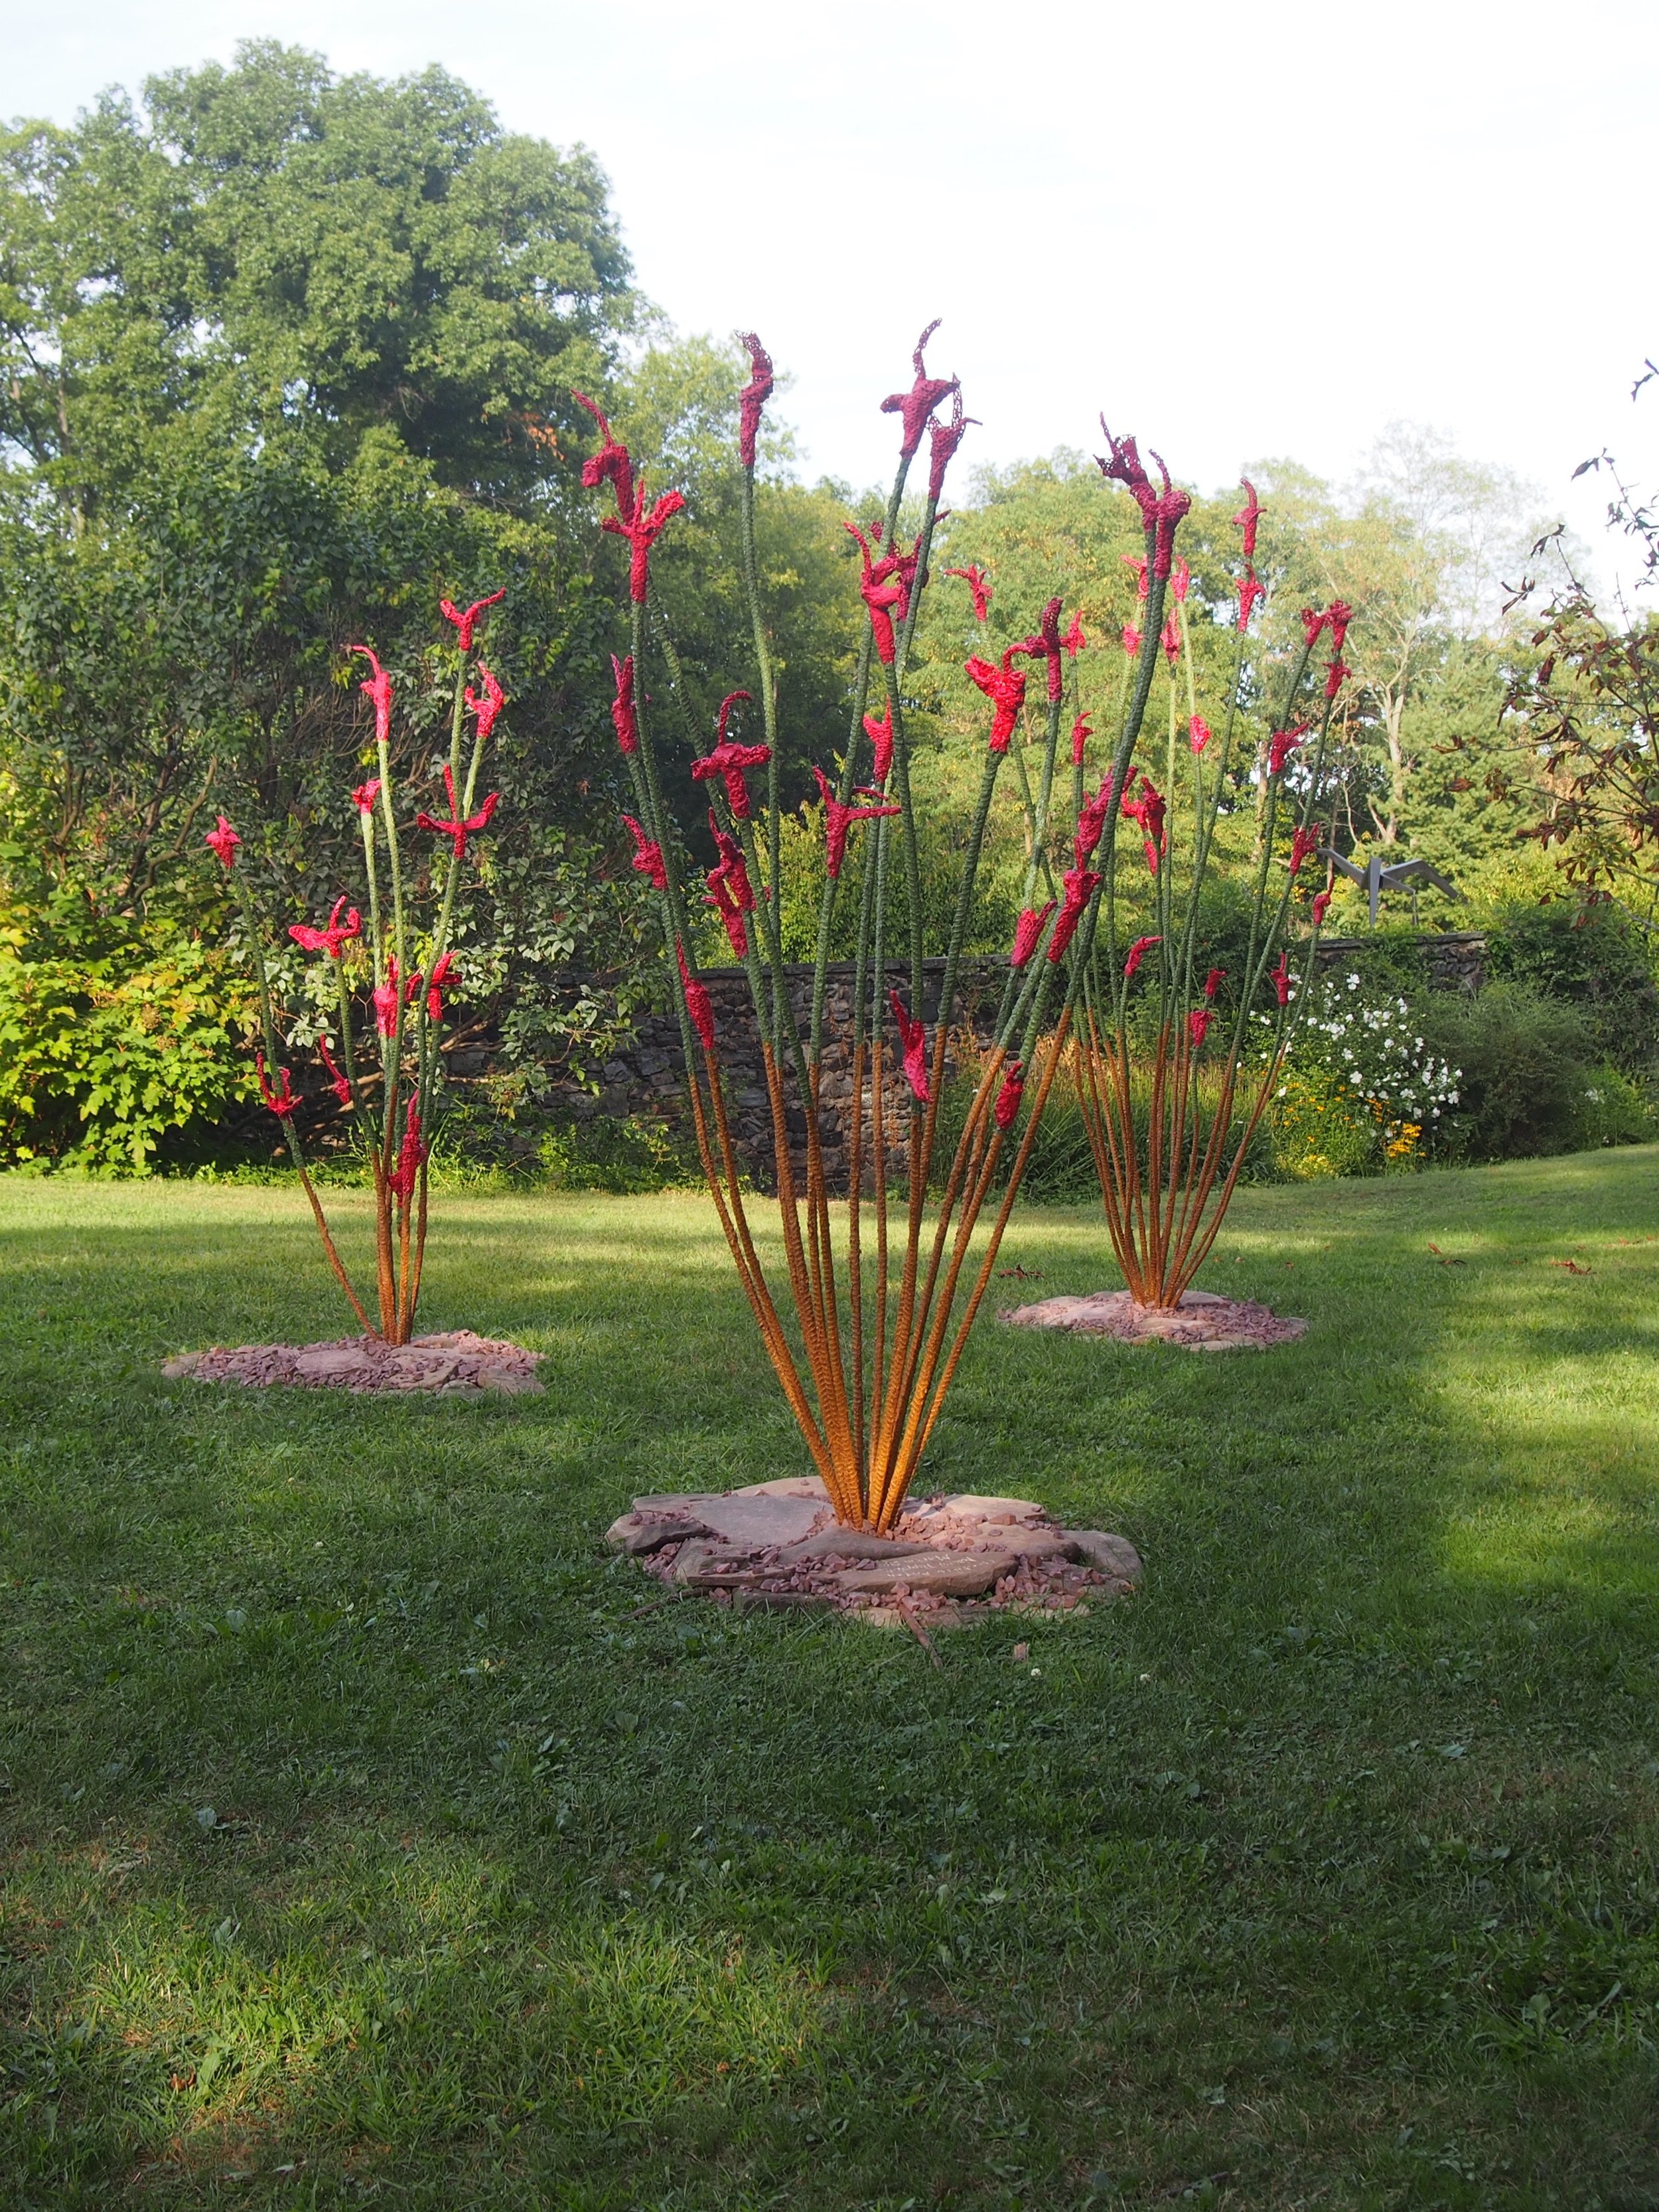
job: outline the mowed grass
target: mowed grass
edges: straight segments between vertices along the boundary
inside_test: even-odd
[[[1650,1150],[1242,1197],[1206,1281],[1310,1317],[1304,1341],[1269,1353],[1204,1356],[980,1328],[932,1458],[931,1485],[1018,1492],[1140,1545],[1148,1577],[1137,1599],[1054,1628],[1005,1621],[945,1638],[939,1669],[910,1638],[686,1604],[635,1615],[655,1587],[601,1552],[601,1531],[637,1491],[750,1482],[805,1466],[705,1204],[693,1197],[443,1200],[431,1249],[427,1324],[511,1334],[547,1352],[545,1397],[513,1404],[397,1403],[166,1383],[157,1363],[185,1346],[336,1334],[343,1323],[300,1199],[283,1191],[0,1184],[0,1589],[3,1594],[1,2202],[9,2207],[315,2206],[641,2208],[1468,2207],[1659,2208],[1659,1153]],[[1060,1210],[1019,1214],[1004,1251],[1011,1299],[1111,1282],[1096,1221]]]

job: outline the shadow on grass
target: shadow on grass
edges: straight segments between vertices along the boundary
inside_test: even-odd
[[[695,1200],[452,1200],[438,1226],[428,1323],[509,1334],[549,1352],[547,1397],[510,1406],[422,1405],[163,1385],[154,1364],[179,1344],[340,1334],[303,1218],[283,1194],[8,1187],[1,1239],[9,1668],[5,2005],[13,2085],[0,2124],[24,2204],[343,2203],[368,2185],[401,2203],[734,2206],[1149,2203],[1192,2189],[1214,2204],[1591,2205],[1650,2180],[1656,1943],[1651,1327],[1659,1250],[1616,1242],[1659,1229],[1654,1154],[1245,1198],[1205,1279],[1310,1317],[1300,1345],[1218,1358],[981,1328],[927,1473],[938,1487],[1008,1490],[1136,1537],[1150,1562],[1141,1598],[1060,1628],[1005,1622],[949,1641],[939,1673],[910,1642],[687,1607],[634,1617],[652,1587],[596,1553],[596,1534],[636,1490],[755,1480],[801,1464],[714,1225]],[[1004,1261],[1042,1272],[1042,1294],[1109,1279],[1088,1215],[1018,1216]],[[1585,1242],[1587,1278],[1548,1266]]]

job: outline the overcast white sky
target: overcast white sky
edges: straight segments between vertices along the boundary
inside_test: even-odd
[[[5,53],[0,111],[68,119],[104,87],[232,52],[239,38],[272,35],[323,52],[336,68],[398,76],[437,61],[487,94],[508,127],[592,148],[607,170],[641,286],[686,331],[756,327],[796,380],[786,403],[810,465],[864,483],[889,475],[895,428],[874,404],[902,382],[919,327],[942,315],[929,367],[961,373],[978,431],[963,455],[1000,460],[1092,441],[1100,409],[1206,489],[1231,480],[1247,459],[1285,453],[1340,478],[1392,416],[1443,427],[1470,458],[1503,463],[1532,479],[1601,553],[1602,495],[1568,482],[1574,464],[1607,442],[1646,486],[1659,480],[1659,386],[1629,402],[1644,356],[1659,353],[1650,138],[1659,76],[1656,0],[1177,0],[1131,9],[1115,0],[959,0],[763,8],[754,0],[501,0],[488,8],[409,0],[63,0],[52,9],[0,0]]]

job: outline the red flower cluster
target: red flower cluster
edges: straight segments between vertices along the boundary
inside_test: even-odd
[[[404,1132],[395,1165],[388,1179],[389,1187],[403,1207],[406,1209],[413,1198],[419,1171],[428,1157],[428,1148],[422,1140],[421,1119],[413,1097],[407,1103]]]
[[[1231,519],[1243,532],[1243,553],[1246,571],[1237,586],[1240,604],[1237,628],[1241,633],[1247,630],[1255,604],[1265,596],[1265,588],[1255,576],[1253,566],[1260,520],[1264,511],[1249,479],[1241,479],[1246,495],[1246,506]]]
[[[1115,438],[1102,416],[1100,424],[1112,450],[1109,460],[1097,456],[1097,464],[1105,477],[1123,483],[1139,507],[1144,524],[1154,540],[1151,569],[1155,579],[1167,579],[1172,570],[1175,532],[1191,507],[1191,494],[1173,486],[1167,466],[1159,454],[1152,454],[1160,471],[1161,488],[1153,488],[1139,459],[1134,437]]]
[[[730,711],[738,700],[749,701],[751,696],[744,690],[728,694],[720,708],[717,722],[717,744],[710,755],[693,762],[690,772],[694,781],[722,780],[730,809],[736,820],[751,819],[751,803],[745,780],[745,771],[765,765],[771,758],[771,750],[767,744],[744,745],[727,739],[726,733]]]
[[[611,710],[620,750],[626,756],[638,751],[638,735],[634,692],[634,661],[631,654],[620,660],[613,654],[611,658],[615,686],[615,696]]]
[[[999,1091],[993,1111],[995,1125],[1000,1130],[1006,1131],[1017,1118],[1023,1097],[1024,1085],[1024,1067],[1022,1060],[1016,1060],[1009,1066]]]
[[[449,985],[454,965],[453,953],[447,951],[435,963],[428,980],[427,1010],[428,1019],[434,1023],[441,1019],[443,1011],[443,992]]]
[[[1268,754],[1268,772],[1270,778],[1281,775],[1291,755],[1304,745],[1310,724],[1305,721],[1289,731],[1276,731],[1271,733]]]
[[[380,779],[372,779],[352,789],[351,799],[361,816],[366,818],[371,814],[381,787]]]
[[[204,842],[216,854],[228,874],[234,867],[236,850],[242,841],[226,817],[220,812],[214,830],[206,834]]]
[[[382,668],[374,652],[365,646],[354,645],[346,648],[349,653],[362,655],[370,660],[374,676],[360,682],[359,689],[370,697],[375,707],[376,744],[384,744],[388,741],[392,693],[391,678]]]
[[[450,837],[455,859],[464,860],[468,836],[487,828],[499,802],[500,793],[493,791],[486,796],[477,814],[463,817],[457,796],[453,768],[446,763],[442,775],[451,811],[450,819],[436,817],[423,810],[416,814],[416,827]]]
[[[757,440],[763,408],[774,388],[774,362],[757,336],[751,332],[741,333],[741,341],[750,354],[751,367],[750,380],[739,394],[739,459],[744,468],[752,470],[756,463]]]
[[[931,1103],[927,1066],[925,1024],[908,1013],[896,991],[890,989],[889,1000],[900,1037],[904,1074],[918,1103]]]
[[[1157,874],[1161,858],[1167,850],[1165,830],[1166,801],[1142,770],[1140,797],[1131,798],[1127,786],[1121,805],[1121,814],[1141,827],[1148,869]]]
[[[267,1108],[280,1120],[285,1121],[294,1115],[299,1102],[292,1091],[289,1071],[286,1068],[280,1069],[280,1090],[273,1090],[267,1080],[265,1063],[263,1050],[256,1051],[256,1073],[261,1097]]]
[[[330,958],[337,961],[340,958],[343,944],[361,935],[362,922],[359,910],[354,907],[349,910],[346,923],[341,926],[337,920],[346,898],[343,896],[334,903],[327,927],[320,930],[307,925],[290,925],[289,934],[303,949],[311,951],[325,951]]]
[[[647,836],[640,823],[633,817],[625,812],[620,816],[633,836],[636,848],[630,864],[634,870],[647,877],[653,888],[659,891],[667,890],[667,878],[665,860],[659,842]]]
[[[867,714],[863,716],[863,728],[872,742],[874,752],[874,781],[878,786],[884,786],[890,770],[893,753],[894,738],[890,702],[880,719]]]
[[[1322,833],[1318,824],[1305,828],[1298,825],[1293,830],[1289,873],[1294,878],[1307,858],[1318,849]]]
[[[1000,668],[976,655],[963,663],[966,674],[994,706],[994,720],[989,738],[990,750],[996,753],[1006,753],[1024,699],[1026,672],[1012,669],[1008,663],[1021,647],[1012,647],[1004,653]]]
[[[410,975],[401,988],[396,955],[389,957],[386,978],[372,994],[376,1010],[377,1027],[381,1036],[391,1037],[396,1033],[399,1006],[414,1003],[419,993],[422,979],[418,971]]]
[[[466,708],[475,714],[477,722],[477,737],[480,744],[487,740],[505,703],[505,696],[498,681],[486,665],[480,661],[478,672],[483,688],[483,696],[475,696],[470,690],[465,694]]]
[[[1075,858],[1079,866],[1091,857],[1099,843],[1110,811],[1114,775],[1109,770],[1095,796],[1085,803],[1079,811],[1075,834]]]
[[[1082,765],[1086,742],[1093,733],[1090,726],[1087,714],[1079,715],[1074,722],[1072,733],[1072,760],[1074,767]]]
[[[1191,1045],[1194,1050],[1201,1048],[1213,1018],[1213,1009],[1208,1005],[1188,1011],[1187,1023]]]
[[[712,1006],[707,988],[691,975],[683,944],[677,940],[676,948],[678,967],[690,1019],[706,1051],[712,1053],[714,1043],[714,1026]]]
[[[326,1036],[319,1036],[318,1041],[319,1054],[331,1079],[330,1086],[342,1106],[349,1107],[352,1102],[352,1091],[350,1082],[333,1060]]]
[[[1139,654],[1142,642],[1142,632],[1133,624],[1124,624],[1121,633],[1121,642],[1125,655],[1133,659]]]
[[[826,870],[831,879],[837,879],[843,864],[849,829],[854,822],[895,817],[902,811],[898,806],[878,804],[857,807],[840,802],[824,774],[814,763],[813,773],[818,785],[825,810]],[[880,792],[866,794],[880,800]]]
[[[1147,951],[1163,941],[1160,935],[1144,935],[1134,941],[1129,949],[1123,971],[1126,981],[1133,979]]]
[[[890,552],[877,562],[872,544],[858,525],[849,522],[843,526],[860,544],[863,568],[860,588],[868,612],[878,656],[883,666],[892,666],[896,657],[896,642],[892,617],[893,610],[901,609],[900,620],[908,602],[904,586],[890,580],[902,566],[900,557]]]
[[[719,865],[704,878],[710,895],[706,902],[716,908],[737,959],[747,958],[748,943],[744,916],[755,910],[756,901],[742,850],[735,840],[719,828],[711,810],[708,822],[720,856]]]
[[[1040,617],[1038,631],[1011,646],[1004,661],[1013,655],[1043,656],[1047,662],[1047,696],[1051,705],[1060,698],[1063,688],[1063,658],[1067,647],[1061,637],[1059,623],[1062,600],[1055,596],[1046,604]]]
[[[1079,865],[1062,872],[1063,901],[1050,936],[1047,956],[1049,963],[1058,963],[1067,948],[1091,898],[1104,879],[1100,873],[1088,871]]]
[[[1316,894],[1312,902],[1312,921],[1316,930],[1322,926],[1331,900],[1332,893],[1328,888]]]
[[[603,441],[600,452],[582,464],[581,480],[584,488],[592,490],[605,481],[611,483],[619,512],[627,510],[634,505],[634,481],[631,460],[627,447],[614,438],[607,418],[591,398],[574,390],[572,396],[598,424]]]
[[[968,428],[976,419],[964,416],[960,392],[954,380],[949,387],[953,401],[951,418],[948,424],[932,423],[930,435],[929,503],[937,507],[945,472]]]
[[[491,595],[471,604],[464,611],[459,609],[447,599],[440,599],[441,613],[458,627],[459,647],[464,654],[471,653],[475,624],[488,609],[507,597],[506,586]]]
[[[630,545],[629,592],[632,601],[643,604],[648,594],[648,562],[651,550],[668,521],[686,505],[684,495],[676,489],[664,493],[647,513],[643,481],[637,485],[631,510],[618,509],[617,514],[603,517],[601,528],[626,538]]]
[[[989,601],[993,594],[993,586],[976,564],[963,568],[947,568],[941,572],[945,575],[959,579],[967,582],[970,592],[975,621],[982,623],[987,619]]]
[[[902,422],[902,456],[907,462],[915,457],[931,416],[940,401],[959,392],[959,380],[954,377],[947,380],[927,377],[923,357],[927,342],[939,325],[937,319],[922,332],[912,356],[915,378],[908,392],[890,394],[880,403],[880,411],[899,413]]]
[[[1290,979],[1286,953],[1282,948],[1277,967],[1269,972],[1269,979],[1273,985],[1278,1005],[1282,1008],[1288,1004],[1290,991]]]
[[[1192,753],[1195,755],[1200,754],[1209,741],[1212,734],[1211,728],[1202,716],[1194,713],[1189,718],[1189,742]]]
[[[1056,902],[1052,899],[1040,909],[1023,908],[1018,919],[1010,957],[1011,965],[1017,969],[1023,968],[1030,958],[1040,941],[1049,915],[1053,912]]]
[[[1224,980],[1228,971],[1224,968],[1212,968],[1207,972],[1203,987],[1203,996],[1206,1001],[1213,1001],[1219,982]]]

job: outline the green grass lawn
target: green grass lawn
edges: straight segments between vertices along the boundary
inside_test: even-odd
[[[598,1542],[635,1491],[744,1483],[805,1468],[706,1206],[692,1197],[446,1200],[435,1220],[426,1324],[513,1335],[549,1353],[539,1401],[410,1404],[165,1383],[157,1362],[182,1346],[340,1334],[343,1324],[298,1195],[257,1189],[0,1182],[0,1565],[5,1675],[0,1723],[0,2203],[46,2208],[204,2205],[633,2208],[1474,2207],[1659,2208],[1659,1152],[1245,1194],[1204,1281],[1310,1317],[1299,1345],[1220,1358],[980,1328],[930,1462],[932,1486],[1011,1491],[1136,1540],[1148,1564],[1139,1598],[1050,1628],[1002,1621],[943,1639],[941,1670],[907,1637],[689,1603],[633,1618],[653,1587]],[[1042,1271],[1041,1295],[1112,1280],[1088,1213],[1018,1215],[1001,1264]]]

